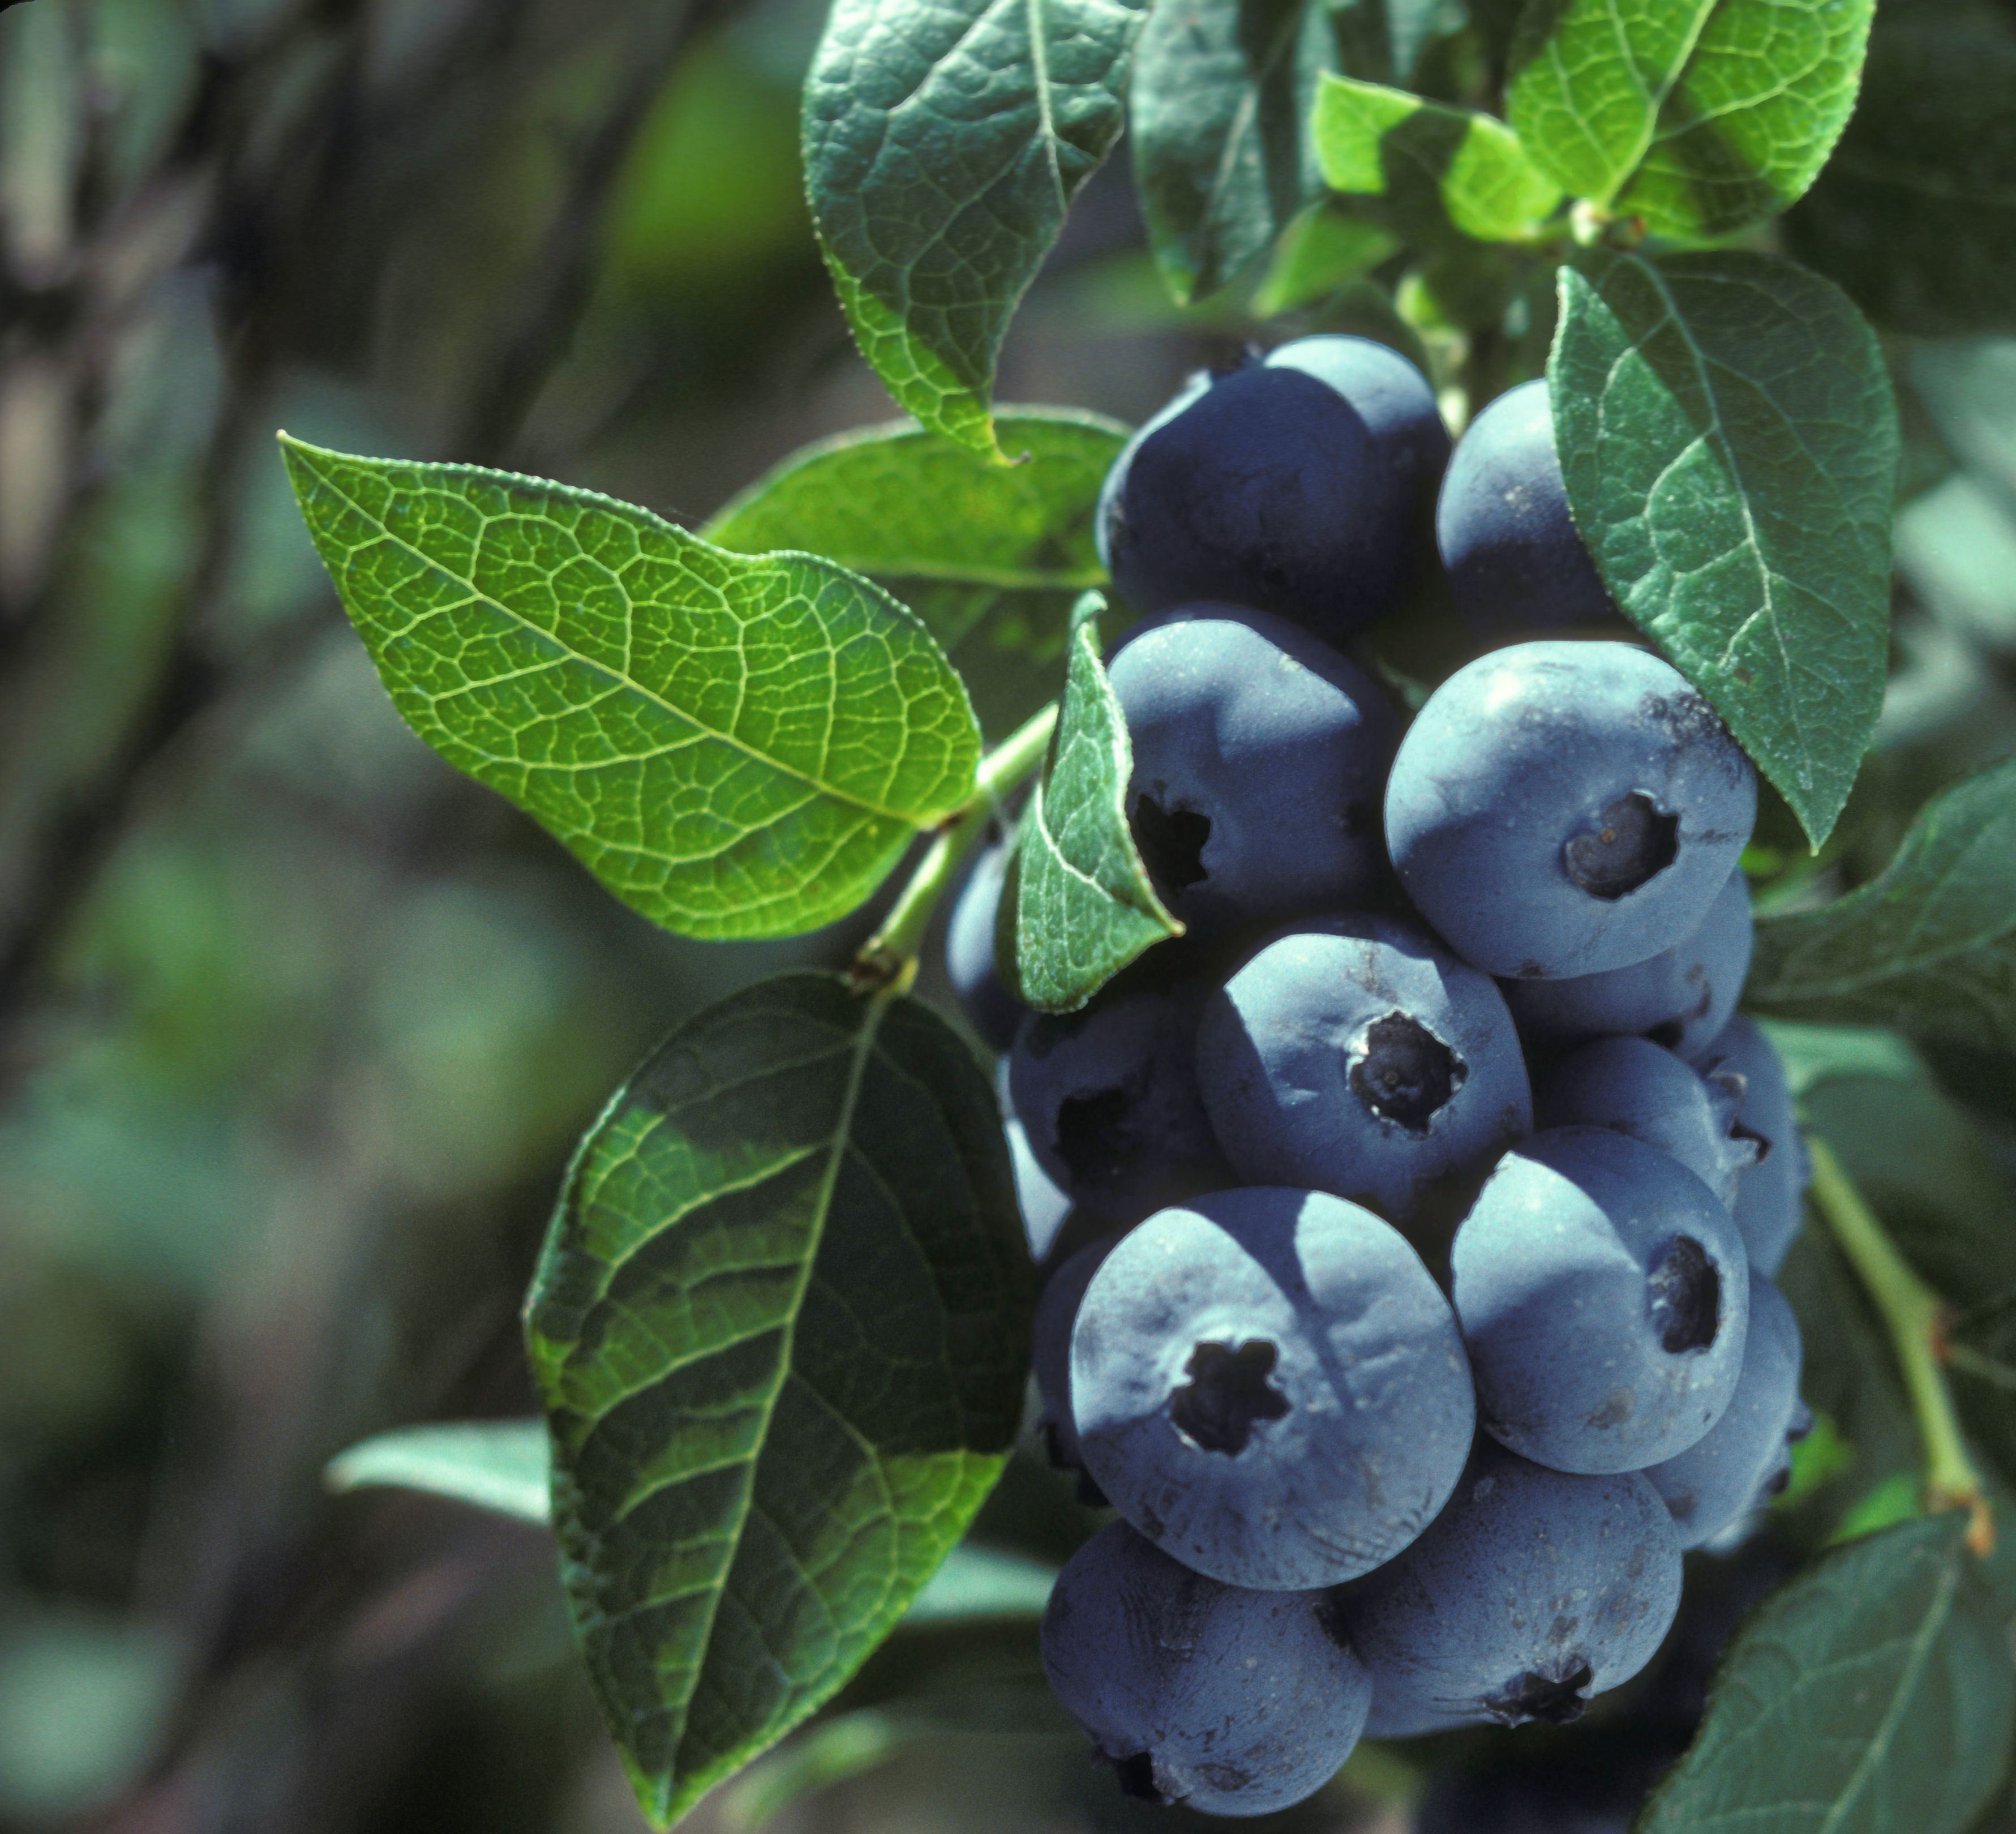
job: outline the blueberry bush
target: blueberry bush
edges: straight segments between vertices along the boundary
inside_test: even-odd
[[[552,1524],[581,1657],[646,1815],[667,1827],[833,1699],[900,1623],[1041,1612],[1045,1672],[1126,1794],[1233,1816],[1287,1809],[1386,1740],[1416,1781],[1422,1828],[1516,1826],[1521,1803],[1667,1834],[1960,1834],[2005,1800],[2014,1735],[2015,1234],[1951,1202],[1940,1156],[1989,1153],[2016,1041],[2016,766],[1977,743],[1860,813],[1873,740],[1916,716],[1909,536],[1957,477],[2016,475],[1968,402],[2010,383],[1915,340],[2008,321],[2015,29],[1982,0],[835,0],[803,91],[803,174],[819,245],[858,346],[908,418],[807,447],[693,530],[588,490],[473,466],[355,456],[282,437],[301,513],[393,702],[439,754],[530,814],[639,917],[691,939],[785,938],[876,910],[851,958],[751,984],[680,1025],[607,1101],[567,1175],[524,1313],[543,1421],[412,1429],[354,1448],[337,1480],[429,1489]],[[1122,132],[1161,282],[1235,331],[1232,349],[1136,431],[1067,405],[996,406],[995,371],[1018,302]],[[1020,1440],[1036,1433],[1081,1515],[1082,1544],[1056,1579],[965,1537]],[[1050,679],[969,691],[974,634],[1010,618],[1053,637]],[[914,991],[949,918],[944,1011]]]

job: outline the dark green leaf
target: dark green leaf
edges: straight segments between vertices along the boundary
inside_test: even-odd
[[[1298,210],[1321,195],[1322,182],[1305,133],[1320,74],[1337,68],[1337,43],[1326,5],[1301,0],[1164,0],[1151,13],[1136,49],[1129,87],[1129,129],[1136,182],[1157,262],[1173,296],[1185,304],[1213,294],[1269,249]]]
[[[1561,189],[1532,164],[1511,129],[1491,116],[1426,101],[1403,90],[1327,75],[1322,81],[1314,119],[1314,140],[1323,177],[1333,189],[1348,196],[1383,198],[1395,226],[1418,241],[1442,227],[1480,240],[1517,241],[1531,236],[1561,200]]]
[[[1736,1828],[1751,1834],[1960,1834],[2000,1779],[2008,1760],[2016,1687],[1998,1606],[1964,1542],[1967,1518],[1950,1514],[1896,1526],[1839,1548],[1766,1600],[1740,1630],[1719,1671],[1697,1741],[1654,1796],[1637,1825],[1643,1834],[1698,1834]]]
[[[1682,236],[1723,235],[1786,207],[1811,186],[1852,112],[1874,0],[1532,0],[1513,49],[1507,112],[1535,160],[1571,193],[1614,207],[1661,232]]]
[[[1891,511],[1900,450],[1895,409],[1880,351],[1851,304],[1830,283],[1773,257],[1738,250],[1682,254],[1661,261],[1594,250],[1561,274],[1562,309],[1548,370],[1558,441],[1575,519],[1622,609],[1712,701],[1744,748],[1785,797],[1816,846],[1838,817],[1879,713],[1888,654]]]
[[[436,1424],[397,1430],[364,1441],[340,1454],[325,1469],[325,1483],[335,1492],[379,1486],[410,1489],[461,1501],[524,1521],[543,1524],[549,1520],[550,1452],[546,1426],[542,1420]]]
[[[436,751],[531,814],[632,907],[680,934],[715,938],[797,934],[846,915],[869,895],[914,839],[973,794],[980,737],[963,683],[914,614],[865,579],[809,554],[729,555],[642,510],[587,492],[468,467],[405,463],[342,456],[287,441],[284,453],[304,515],[339,592],[400,712]]]
[[[864,354],[902,406],[928,427],[989,456],[997,450],[989,413],[995,362],[1012,313],[1060,229],[1072,196],[1104,157],[1121,131],[1125,66],[1147,0],[956,0],[930,9],[902,0],[835,0],[805,86],[803,122],[805,178],[817,230],[843,306]]]
[[[1937,795],[1915,820],[1888,867],[1878,879],[1820,910],[1768,915],[1759,921],[1756,954],[1745,999],[1760,1010],[1792,1018],[1878,1025],[1921,1036],[1948,1039],[2006,1050],[2016,1047],[2016,760],[1992,766]]]
[[[727,505],[702,531],[707,539],[737,552],[807,549],[868,575],[914,611],[968,680],[984,732],[1001,738],[1057,694],[1070,609],[1078,590],[1105,579],[1093,539],[1094,510],[1104,474],[1126,438],[1126,428],[1099,416],[1061,409],[1010,409],[995,422],[1006,449],[1021,461],[1006,469],[909,422],[844,434],[795,453]]]
[[[1006,1461],[1022,1404],[1031,1303],[1006,1148],[986,1076],[950,1028],[912,1000],[857,999],[839,978],[803,973],[758,983],[681,1026],[617,1096],[582,1144],[542,1255],[527,1306],[528,1349],[554,1436],[554,1509],[567,1590],[592,1682],[647,1814],[665,1824],[828,1699],[884,1637],[960,1536]]]
[[[1050,749],[1019,825],[1000,903],[1000,960],[1005,981],[1018,998],[1043,1011],[1063,1012],[1080,1008],[1111,977],[1152,945],[1182,933],[1183,925],[1163,908],[1135,846],[1124,805],[1132,762],[1125,720],[1100,660],[1098,618],[1104,606],[1099,594],[1087,593],[1074,613],[1064,695]]]
[[[1784,224],[1788,248],[1842,286],[1873,318],[1895,328],[1932,336],[2016,329],[2016,21],[2005,9],[1944,0],[1892,21],[1888,7],[1871,39],[1859,105],[1827,169]]]

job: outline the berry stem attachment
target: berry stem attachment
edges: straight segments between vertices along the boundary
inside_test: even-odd
[[[1983,1557],[1993,1551],[1995,1528],[1979,1475],[1970,1459],[1942,1366],[1946,1306],[1905,1260],[1826,1142],[1809,1134],[1814,1200],[1840,1247],[1853,1267],[1888,1328],[1918,1425],[1925,1454],[1924,1501],[1928,1510],[1966,1509],[1970,1515],[1969,1547]]]
[[[1058,718],[1059,704],[1053,701],[983,758],[977,772],[974,793],[965,805],[939,827],[930,846],[877,931],[859,950],[848,974],[859,992],[906,991],[916,977],[919,949],[938,903],[956,878],[967,857],[987,831],[988,823],[1003,799],[1041,766]]]

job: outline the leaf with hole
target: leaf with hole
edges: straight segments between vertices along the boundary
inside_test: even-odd
[[[1900,452],[1896,411],[1880,349],[1853,307],[1831,283],[1774,257],[1733,249],[1660,258],[1592,250],[1560,273],[1561,310],[1548,370],[1557,435],[1573,517],[1615,601],[1713,704],[1744,749],[1784,796],[1817,846],[1843,807],[1881,708],[1888,646],[1891,513]]]
[[[1071,200],[1119,136],[1126,64],[1147,0],[957,0],[924,9],[904,0],[835,0],[804,88],[803,161],[815,228],[844,308],[863,354],[902,406],[927,427],[990,456],[998,452],[990,409],[995,363],[1013,312],[1060,229]]]
[[[1348,196],[1382,200],[1381,211],[1394,230],[1418,241],[1453,232],[1480,241],[1518,241],[1532,237],[1562,201],[1561,189],[1531,162],[1513,130],[1490,116],[1424,99],[1404,91],[1348,78],[1327,75],[1319,92],[1312,130],[1322,176],[1332,189]]]
[[[981,739],[963,683],[915,615],[847,568],[808,554],[731,555],[643,510],[584,491],[465,466],[419,464],[348,456],[287,441],[283,449],[301,510],[342,600],[401,715],[434,750],[532,815],[624,902],[669,930],[709,939],[801,933],[848,914],[871,894],[914,840],[973,794]]]
[[[566,1590],[595,1690],[646,1814],[663,1825],[827,1700],[887,1634],[959,1537],[1006,1460],[1021,1410],[1032,1302],[1006,1145],[988,1079],[955,1032],[913,1000],[858,998],[838,977],[797,973],[756,984],[681,1025],[616,1097],[581,1145],[540,1259],[527,1306],[527,1346],[553,1436],[553,1508]]]
[[[1640,1834],[1703,1834],[1741,1827],[1747,1833],[1961,1834],[2004,1775],[2016,1713],[2016,1682],[2003,1634],[2003,1613],[1964,1544],[1967,1517],[1949,1514],[1900,1525],[1840,1548],[1773,1594],[1746,1621],[1723,1661],[1696,1742],[1654,1795],[1636,1825]]]
[[[1747,1002],[1761,1011],[1791,1018],[1880,1025],[1921,1036],[2016,1052],[2016,761],[2003,761],[1942,791],[1919,813],[1881,877],[1819,910],[1774,913],[1760,918]]]
[[[1786,207],[1812,186],[1852,112],[1875,0],[1532,0],[1512,47],[1507,114],[1534,157],[1568,191],[1641,218],[1654,230],[1679,237],[1720,236]]]
[[[1129,829],[1125,802],[1132,761],[1125,719],[1100,657],[1098,617],[1105,607],[1099,594],[1087,593],[1074,611],[1065,690],[1050,748],[1016,831],[999,906],[998,955],[1004,983],[1024,1003],[1051,1013],[1077,1010],[1121,969],[1155,943],[1183,932],[1157,897]]]

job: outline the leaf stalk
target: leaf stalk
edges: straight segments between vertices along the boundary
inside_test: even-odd
[[[1923,1442],[1925,1461],[1924,1503],[1930,1512],[1965,1508],[1970,1515],[1968,1546],[1983,1557],[1994,1548],[1994,1525],[1982,1481],[1967,1449],[1944,1370],[1947,1307],[1906,1261],[1825,1140],[1809,1135],[1814,1201],[1880,1313],[1889,1333]]]
[[[880,927],[858,952],[849,969],[849,978],[859,993],[906,992],[915,979],[922,940],[938,903],[958,877],[967,857],[987,831],[988,823],[1003,800],[1041,765],[1057,724],[1060,705],[1053,701],[981,759],[971,798],[937,829],[934,840]]]

